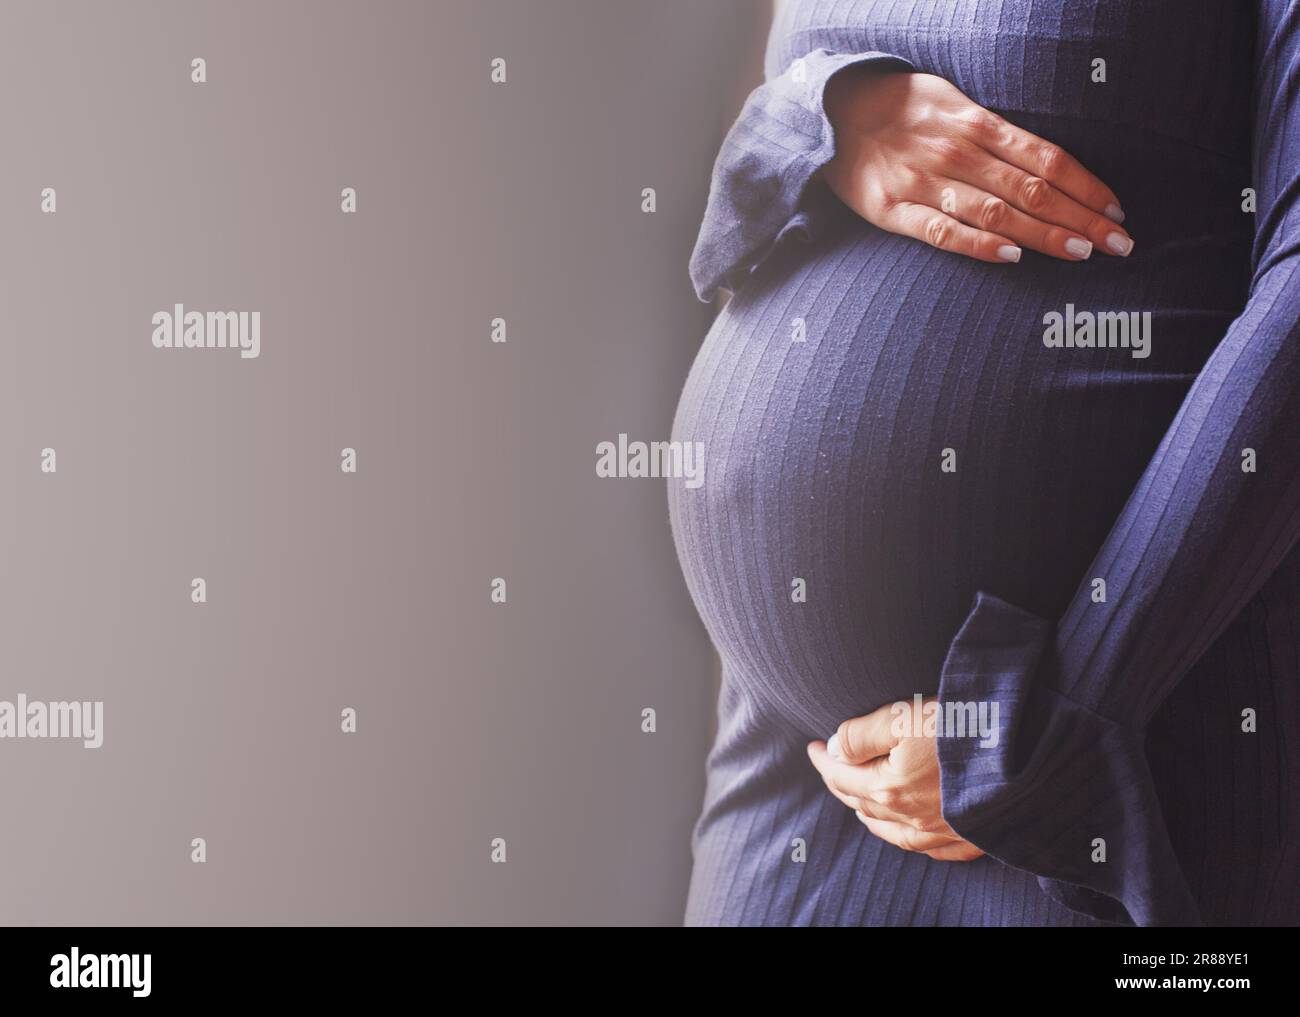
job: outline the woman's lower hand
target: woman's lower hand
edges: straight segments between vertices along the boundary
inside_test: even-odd
[[[870,714],[845,721],[828,742],[815,741],[808,745],[808,754],[830,792],[857,815],[871,833],[904,850],[919,852],[942,861],[971,861],[984,853],[958,835],[943,818],[941,808],[940,772],[934,736],[899,735],[896,731],[899,712],[891,703]]]
[[[1115,194],[1064,150],[972,102],[951,82],[930,74],[850,67],[832,76],[824,95],[826,113],[836,133],[836,155],[819,171],[830,188],[850,209],[882,229],[921,240],[937,248],[989,262],[1019,262],[1022,247],[1068,261],[1086,260],[1094,250],[1126,257],[1134,243],[1119,223],[1124,217]]]

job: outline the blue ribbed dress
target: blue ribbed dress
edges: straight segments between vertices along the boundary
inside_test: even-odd
[[[734,291],[706,337],[681,396],[672,438],[705,443],[706,481],[698,490],[669,482],[670,517],[687,585],[724,663],[717,738],[710,755],[686,919],[689,924],[997,925],[1298,923],[1300,914],[1300,327],[1300,8],[1286,0],[844,0],[786,3],[770,35],[765,82],[750,97],[721,149],[690,271],[699,297]],[[844,208],[812,175],[835,151],[821,96],[832,73],[861,60],[886,62],[949,79],[973,100],[1069,150],[1119,195],[1136,247],[1132,256],[1067,263],[1026,251],[1019,265],[981,264],[875,228]],[[1000,739],[990,748],[969,737],[939,739],[944,816],[987,855],[971,863],[938,862],[878,840],[823,785],[804,750],[842,722],[917,692],[1000,707]],[[1045,315],[1150,311],[1151,356],[1120,348],[1056,348],[1044,344]]]

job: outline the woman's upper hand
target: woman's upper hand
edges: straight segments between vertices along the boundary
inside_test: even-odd
[[[946,79],[929,74],[851,67],[833,75],[825,91],[824,108],[836,135],[836,155],[819,172],[836,196],[856,213],[884,230],[916,238],[943,250],[991,262],[1016,262],[1025,247],[1062,260],[1086,260],[1094,249],[1126,257],[1134,243],[1119,223],[1125,218],[1114,193],[1064,150],[974,103]]]
[[[912,703],[889,704],[869,714],[845,721],[828,742],[813,742],[807,745],[809,756],[830,792],[857,815],[871,833],[903,849],[923,853],[939,861],[972,861],[984,852],[958,835],[943,818],[939,766],[933,732],[919,735],[897,733],[900,722],[904,731],[928,730],[922,723],[914,725],[911,719]]]

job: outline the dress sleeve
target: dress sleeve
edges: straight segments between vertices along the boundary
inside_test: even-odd
[[[726,136],[714,166],[705,214],[690,261],[690,276],[699,300],[711,302],[720,286],[735,291],[751,270],[761,264],[787,234],[797,231],[810,240],[818,233],[819,204],[805,201],[812,176],[834,156],[834,133],[823,109],[823,92],[833,74],[852,65],[875,63],[910,70],[913,65],[902,57],[880,52],[836,54],[822,48],[796,60],[781,74],[770,78],[749,95],[738,118]]]
[[[1201,924],[1169,838],[1144,751],[1145,729],[1159,706],[1268,579],[1300,535],[1300,117],[1300,8],[1288,0],[1261,0],[1259,6],[1253,154],[1257,215],[1249,300],[1203,368],[1063,616],[1050,622],[983,592],[951,645],[941,674],[940,701],[998,703],[1001,738],[989,749],[966,737],[938,739],[944,816],[956,831],[991,856],[1036,875],[1047,893],[1076,910],[1104,919],[1140,924]],[[1106,579],[1106,603],[1093,603],[1091,577]],[[1107,861],[1092,861],[1094,837],[1105,839]],[[1255,472],[1243,468],[1247,449],[1254,450]]]

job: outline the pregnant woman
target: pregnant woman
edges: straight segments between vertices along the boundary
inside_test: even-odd
[[[724,663],[717,732],[696,836],[687,923],[894,925],[1294,924],[1300,920],[1300,112],[1300,8],[1287,0],[843,0],[786,3],[769,38],[765,77],[724,142],[690,270],[700,298],[732,290],[695,361],[677,410],[673,439],[705,444],[705,485],[670,484],[670,516],[687,585]],[[893,704],[916,696],[940,723],[900,727]]]

